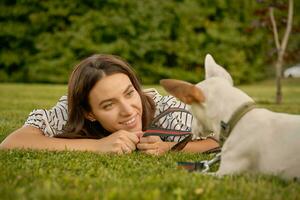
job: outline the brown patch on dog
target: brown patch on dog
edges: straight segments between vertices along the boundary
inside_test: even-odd
[[[172,79],[163,79],[159,81],[161,82],[160,83],[166,91],[177,98],[181,101],[187,104],[198,103],[204,102],[205,100],[203,93],[200,88],[198,88],[194,85],[190,83],[184,81]]]

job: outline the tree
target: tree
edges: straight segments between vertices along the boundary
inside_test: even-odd
[[[288,2],[285,0],[257,0],[257,2],[263,4],[264,6],[254,12],[260,19],[254,23],[256,27],[263,27],[268,28],[272,31],[266,33],[266,39],[273,38],[271,44],[275,43],[275,47],[276,48],[272,47],[270,53],[271,57],[271,61],[275,59],[274,69],[275,68],[276,89],[275,100],[276,103],[279,104],[282,102],[283,95],[282,94],[282,85],[281,81],[282,77],[282,69],[285,61],[287,61],[289,56],[293,61],[293,54],[297,54],[297,49],[290,48],[292,49],[288,53],[287,46],[289,38],[292,31],[293,17],[293,11],[294,7],[293,0],[288,0]],[[276,19],[274,12],[276,8],[277,14]],[[285,17],[287,11],[288,15],[287,20]],[[271,38],[268,33],[272,34]],[[276,56],[274,59],[274,54]],[[282,36],[282,39],[279,37]]]
[[[265,3],[263,7],[255,1],[237,1],[233,5],[231,0],[203,0],[199,1],[179,0],[163,1],[159,0],[145,1],[118,0],[102,1],[91,1],[73,0],[71,4],[66,1],[56,0],[48,1],[32,0],[28,1],[20,0],[1,0],[0,8],[0,82],[33,82],[66,83],[74,65],[87,56],[97,53],[103,53],[116,54],[127,60],[135,69],[140,76],[144,84],[157,84],[160,79],[167,78],[183,79],[194,83],[198,82],[203,74],[203,59],[206,53],[211,53],[234,76],[235,84],[248,83],[271,77],[265,65],[274,59],[275,51],[270,51],[270,45],[274,46],[272,32],[260,26],[258,15],[253,16],[253,12],[261,8],[265,9],[263,18],[266,26],[272,30],[268,9],[271,1],[274,2],[274,11],[285,11],[288,0],[259,0]],[[283,59],[288,64],[299,62],[300,54],[300,15],[295,15],[293,19],[294,23],[288,47]],[[283,12],[276,12],[278,35],[282,35],[282,26],[286,26],[286,21],[281,20]],[[300,4],[295,4],[295,10],[300,10]]]
[[[277,54],[277,59],[275,64],[276,72],[276,103],[279,104],[282,102],[282,88],[281,84],[282,72],[282,66],[284,61],[283,59],[286,49],[289,37],[292,29],[293,15],[293,0],[289,0],[288,7],[288,15],[285,32],[283,37],[281,43],[280,42],[276,21],[274,15],[274,6],[271,5],[269,8],[270,20],[271,20],[274,38]]]

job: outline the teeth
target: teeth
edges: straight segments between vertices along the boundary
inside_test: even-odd
[[[126,125],[127,125],[131,124],[135,122],[135,117],[130,120],[126,122],[123,123]]]

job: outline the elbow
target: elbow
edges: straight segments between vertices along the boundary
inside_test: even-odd
[[[16,130],[10,134],[1,142],[0,147],[1,150],[6,149],[11,149],[22,148],[28,137],[28,127],[23,127],[17,130]]]
[[[5,140],[0,143],[0,150],[11,149],[12,149],[12,147],[13,145],[5,139]]]
[[[16,145],[15,138],[11,135],[7,136],[1,143],[0,146],[0,150],[11,149],[17,148]]]

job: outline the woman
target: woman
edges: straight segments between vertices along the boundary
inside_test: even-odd
[[[60,99],[56,106],[49,110],[35,110],[31,112],[24,126],[11,134],[1,143],[0,148],[5,149],[22,148],[56,150],[77,150],[101,152],[129,153],[137,149],[149,154],[162,154],[166,152],[179,141],[185,138],[183,136],[169,136],[165,137],[153,136],[142,137],[144,132],[151,123],[153,119],[165,111],[171,108],[175,108],[186,109],[186,105],[178,101],[173,96],[161,96],[156,90],[152,89],[142,91],[140,83],[128,63],[115,56],[109,55],[94,55],[85,59],[76,66],[70,77],[68,87],[68,99],[65,95]],[[176,112],[170,113],[155,122],[155,126],[162,129],[185,131],[190,131],[192,123],[192,115],[186,111],[184,112]],[[211,138],[189,142],[182,150],[186,152],[203,152],[218,147],[218,142]]]

